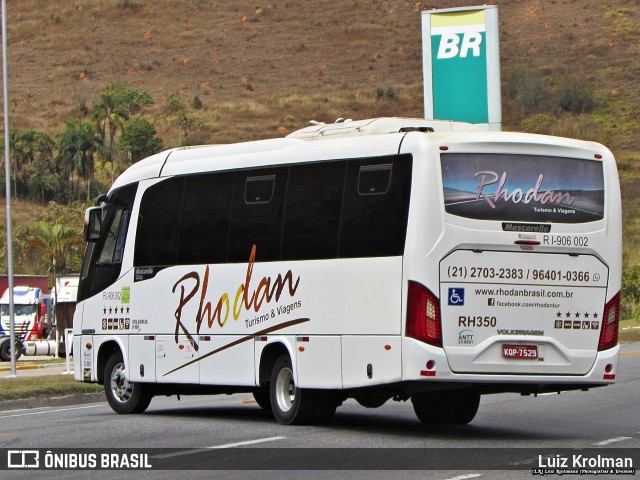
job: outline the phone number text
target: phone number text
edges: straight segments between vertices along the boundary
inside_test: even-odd
[[[544,269],[502,268],[484,267],[449,266],[447,270],[447,274],[450,279],[471,279],[492,280],[496,279],[515,280],[552,281],[581,282],[598,281],[591,272],[586,271]]]

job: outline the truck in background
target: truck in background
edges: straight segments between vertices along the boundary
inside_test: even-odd
[[[63,357],[66,355],[66,333],[68,329],[71,336],[72,334],[71,330],[73,327],[73,318],[76,307],[77,295],[79,280],[79,274],[57,275],[55,288],[52,294],[54,302],[54,308],[56,332],[56,339],[58,347],[58,356]],[[71,354],[71,339],[69,345]]]
[[[26,275],[14,276],[14,298],[15,324],[17,344],[17,359],[21,356],[47,355],[65,357],[67,349],[67,331],[71,334],[75,309],[79,278],[79,274],[67,274],[57,276],[55,287],[50,295],[46,293],[48,288],[48,278],[44,276],[30,276]],[[10,361],[10,347],[9,338],[10,332],[9,305],[9,293],[7,276],[0,276],[0,288],[4,293],[0,300],[1,315],[0,326],[0,361]],[[36,303],[38,307],[38,318],[30,313]],[[71,346],[71,337],[68,342]]]
[[[50,296],[45,294],[41,288],[29,286],[14,286],[13,293],[15,324],[15,336],[17,344],[16,354],[17,358],[23,353],[30,355],[53,355],[55,351],[55,341],[49,340],[50,328],[48,311],[50,303]],[[10,313],[9,308],[11,291],[7,287],[0,299],[0,361],[10,361]]]

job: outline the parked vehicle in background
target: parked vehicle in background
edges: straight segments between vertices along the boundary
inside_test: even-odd
[[[50,326],[47,310],[50,299],[49,295],[44,295],[41,288],[25,286],[16,286],[13,290],[14,316],[15,323],[14,328],[17,348],[16,353],[16,358],[24,353],[28,355],[53,355],[55,351],[55,341],[49,340]],[[11,361],[10,350],[10,290],[6,288],[0,300],[0,361]]]
[[[76,307],[79,278],[79,274],[67,274],[57,276],[56,288],[54,290],[54,305],[56,328],[56,339],[58,347],[58,356],[63,357],[66,355],[66,340],[67,332],[71,332],[73,328],[73,318]]]

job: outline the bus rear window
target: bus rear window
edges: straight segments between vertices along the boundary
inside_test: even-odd
[[[441,153],[445,209],[447,213],[467,218],[483,220],[562,223],[582,223],[602,220],[604,215],[604,188],[603,167],[601,162],[574,158],[508,154]]]

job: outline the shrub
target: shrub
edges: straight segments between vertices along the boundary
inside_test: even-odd
[[[536,115],[529,117],[525,119],[521,122],[521,129],[526,132],[534,133],[539,134],[549,134],[553,126],[557,123],[557,119],[551,115],[545,114],[536,114]]]
[[[560,107],[564,110],[573,113],[588,113],[592,111],[595,106],[595,102],[592,91],[587,82],[584,78],[571,75],[565,78],[560,85],[558,93],[558,102]]]
[[[537,69],[531,68],[513,68],[507,76],[506,85],[506,95],[518,101],[520,106],[522,115],[526,115],[535,111],[540,111],[543,107],[544,100],[549,96],[543,77]]]
[[[378,87],[375,94],[377,100],[386,99],[397,103],[400,101],[400,97],[393,87],[389,87],[386,91],[382,88]]]
[[[137,10],[140,6],[137,0],[120,0],[120,7],[133,10]]]
[[[631,266],[627,266],[623,269],[622,282],[622,289],[624,297],[628,300],[632,300],[636,302],[640,302],[640,265],[633,265]]]

